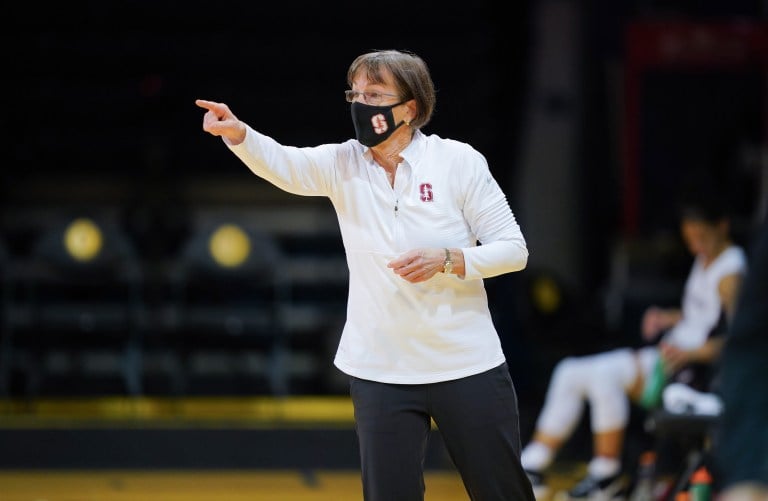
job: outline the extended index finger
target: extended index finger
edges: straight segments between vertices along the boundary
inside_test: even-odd
[[[219,104],[215,102],[201,99],[196,99],[195,104],[200,107],[206,109],[210,111],[215,111]]]

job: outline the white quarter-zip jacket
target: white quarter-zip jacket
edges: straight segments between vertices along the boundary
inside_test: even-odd
[[[349,269],[347,316],[334,363],[342,372],[356,377],[385,383],[420,384],[451,380],[477,374],[500,365],[506,360],[490,314],[483,279],[524,269],[528,258],[526,242],[502,190],[490,172],[484,156],[465,143],[415,131],[412,141],[400,155],[403,159],[397,169],[394,187],[390,185],[383,169],[374,162],[370,150],[352,139],[342,143],[300,148],[282,145],[249,127],[244,142],[234,146],[224,143],[257,175],[284,191],[303,196],[328,196],[337,214]],[[423,283],[410,283],[393,272],[386,264],[401,254],[420,247],[462,248],[466,270],[464,278],[440,273]]]

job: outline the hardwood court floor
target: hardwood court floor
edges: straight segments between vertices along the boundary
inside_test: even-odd
[[[7,470],[0,472],[0,500],[5,501],[259,501],[362,501],[359,472],[330,470],[306,472],[296,471],[151,471],[86,471],[82,470],[52,471]],[[426,490],[425,501],[465,501],[469,499],[457,472],[448,471],[426,471],[425,476]],[[554,488],[564,488],[575,472],[569,469],[551,480]]]
[[[359,470],[342,467],[316,467],[310,470],[252,467],[237,469],[218,468],[150,469],[119,466],[115,468],[93,458],[93,441],[87,446],[81,442],[72,443],[62,439],[87,430],[103,437],[102,431],[126,429],[136,433],[137,440],[148,440],[140,431],[205,429],[209,428],[240,431],[245,434],[260,430],[323,429],[350,429],[353,424],[352,406],[348,397],[292,397],[288,398],[209,398],[163,399],[141,398],[58,399],[25,401],[0,401],[0,429],[4,429],[6,438],[15,432],[27,434],[41,429],[39,442],[12,441],[15,447],[24,442],[26,451],[0,447],[0,454],[19,458],[18,462],[6,461],[7,466],[0,470],[0,501],[345,501],[363,501]],[[469,501],[459,475],[451,468],[427,469],[425,501]],[[61,452],[62,443],[73,449],[71,454],[78,455],[77,446],[91,460],[79,464],[93,465],[93,469],[69,468],[66,463],[47,469],[34,459],[45,453]],[[563,465],[549,480],[554,489],[566,488],[584,472],[583,465]],[[125,441],[107,442],[95,445],[107,458],[116,454],[127,455]],[[38,464],[38,468],[26,469],[26,464]],[[215,451],[203,451],[214,456]],[[134,458],[136,464],[145,464]]]
[[[310,474],[294,471],[244,471],[234,472],[186,471],[166,472],[124,471],[92,472],[86,471],[54,472],[0,471],[0,499],[6,501],[236,501],[362,501],[362,495],[359,473],[355,471],[317,471]],[[426,473],[426,501],[464,501],[468,499],[460,479],[456,473],[439,471]]]

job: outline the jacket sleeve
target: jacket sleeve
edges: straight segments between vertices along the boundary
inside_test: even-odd
[[[504,193],[492,175],[484,158],[480,153],[475,152],[466,159],[467,168],[462,170],[468,177],[461,180],[466,189],[464,204],[464,214],[480,245],[463,249],[465,261],[465,279],[474,279],[487,278],[511,272],[523,270],[527,266],[528,252],[526,241]]]
[[[254,130],[248,126],[245,140],[236,146],[224,141],[227,146],[253,173],[286,192],[308,196],[330,196],[330,183],[335,163],[335,150],[339,145],[323,145],[315,147],[300,147],[284,146],[271,138]]]

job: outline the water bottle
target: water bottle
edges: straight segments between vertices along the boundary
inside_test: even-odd
[[[648,376],[640,400],[640,404],[647,409],[653,409],[660,405],[662,397],[662,392],[666,383],[666,376],[663,359],[659,356],[651,372]]]
[[[711,475],[705,466],[700,466],[693,474],[690,479],[690,486],[689,490],[690,494],[690,501],[711,501],[711,489],[712,479]]]
[[[655,497],[654,489],[655,485],[656,453],[653,451],[647,451],[640,455],[635,486],[630,496],[629,501],[654,501]]]

